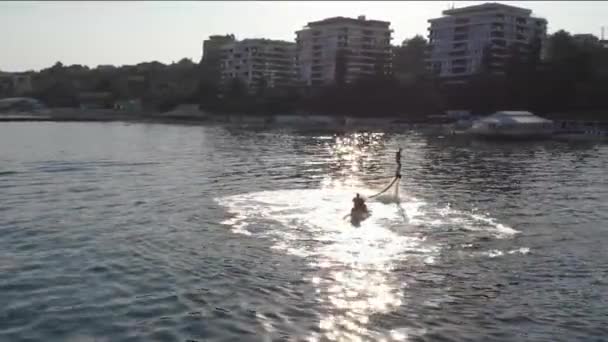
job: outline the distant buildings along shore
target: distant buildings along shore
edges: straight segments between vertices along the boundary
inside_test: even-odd
[[[221,70],[222,84],[226,84],[231,77],[241,80],[250,91],[255,91],[261,82],[268,87],[277,87],[286,85],[316,87],[339,83],[350,83],[363,77],[381,74],[389,76],[392,72],[392,30],[388,21],[372,20],[361,15],[357,18],[336,17],[310,22],[296,33],[295,43],[266,39],[246,39],[239,41],[232,35],[221,36],[215,35],[204,41],[204,51],[203,60],[213,60],[214,67]],[[529,53],[533,43],[538,43],[540,48],[544,48],[547,32],[547,23],[545,19],[532,16],[532,10],[493,3],[477,5],[443,11],[443,16],[429,20],[427,68],[440,78],[468,77],[480,71],[483,61],[487,62],[494,73],[503,73],[506,57],[514,51],[522,54]]]
[[[308,86],[322,86],[341,82],[350,83],[362,77],[374,75],[380,73],[384,75],[391,73],[391,35],[390,22],[375,20],[366,20],[365,16],[360,16],[356,19],[337,17],[308,23],[306,27],[296,32],[297,51],[295,65],[298,76],[297,80],[300,84]]]
[[[484,4],[443,11],[443,17],[427,20],[430,24],[429,31],[430,57],[428,61],[428,68],[436,75],[443,78],[450,77],[465,77],[477,73],[485,66],[493,73],[504,74],[506,61],[511,53],[527,54],[533,48],[533,44],[538,44],[537,48],[541,49],[545,44],[547,28],[547,21],[542,18],[533,17],[531,10],[494,3]]]

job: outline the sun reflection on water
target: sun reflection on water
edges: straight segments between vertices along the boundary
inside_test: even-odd
[[[352,198],[357,191],[367,196],[376,192],[386,184],[375,184],[371,190],[360,177],[375,166],[392,160],[393,154],[384,150],[382,134],[352,134],[344,136],[337,136],[330,140],[323,138],[323,148],[315,157],[315,161],[329,166],[330,170],[316,189],[278,190],[244,194],[220,199],[220,203],[234,216],[225,222],[234,232],[251,235],[250,227],[256,227],[256,235],[271,239],[274,249],[306,258],[314,270],[308,279],[315,288],[320,314],[319,331],[309,336],[309,340],[352,341],[398,341],[407,339],[409,330],[405,327],[380,328],[373,321],[407,304],[403,295],[408,286],[395,270],[404,264],[424,266],[436,262],[441,246],[426,240],[419,230],[446,222],[476,229],[475,220],[485,225],[479,229],[491,228],[500,233],[512,234],[506,228],[484,217],[479,218],[450,209],[428,208],[427,203],[406,195],[397,204],[390,195],[367,203],[373,215],[356,228],[343,218],[349,212]],[[259,231],[260,222],[271,226]]]
[[[324,142],[326,161],[334,170],[323,179],[320,189],[306,190],[283,190],[234,196],[223,203],[233,210],[234,217],[225,223],[230,224],[234,230],[247,234],[246,223],[254,217],[272,219],[282,226],[263,233],[275,241],[273,248],[307,258],[315,271],[309,279],[315,287],[322,313],[319,325],[320,334],[312,335],[310,340],[354,341],[374,339],[397,340],[404,339],[403,333],[374,331],[369,325],[371,315],[387,313],[403,304],[401,292],[406,285],[394,277],[392,273],[397,261],[415,256],[407,253],[410,249],[421,250],[422,239],[415,237],[409,237],[395,232],[405,223],[397,205],[374,202],[367,203],[373,215],[358,228],[354,228],[343,217],[350,209],[351,199],[355,192],[371,194],[378,189],[368,189],[359,177],[361,170],[378,161],[373,149],[381,145],[382,134],[354,134]],[[324,243],[303,242],[310,240]],[[409,213],[416,216],[415,210]],[[434,249],[427,249],[430,254]]]

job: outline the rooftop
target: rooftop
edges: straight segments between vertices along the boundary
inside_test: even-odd
[[[358,24],[366,26],[386,26],[386,27],[390,26],[390,22],[386,21],[374,20],[366,20],[365,16],[360,16],[356,20],[355,18],[341,17],[333,17],[325,19],[318,21],[309,22],[307,25],[308,27],[325,25],[336,24]]]
[[[291,45],[295,45],[295,42],[293,42],[282,40],[276,40],[264,38],[247,38],[249,39],[244,39],[239,42],[246,43],[250,43],[271,44],[276,44]]]
[[[483,4],[470,6],[459,8],[455,8],[443,11],[442,14],[447,15],[472,14],[474,13],[485,12],[500,10],[506,10],[519,11],[529,16],[532,12],[531,10],[519,7],[511,6],[498,3],[485,3]]]

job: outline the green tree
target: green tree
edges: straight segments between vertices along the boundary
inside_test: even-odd
[[[547,42],[547,54],[548,60],[555,63],[571,61],[577,54],[578,48],[569,32],[563,30],[559,30],[550,36]]]
[[[393,73],[400,78],[408,77],[418,78],[427,74],[426,65],[426,61],[427,51],[429,47],[427,40],[424,37],[417,35],[412,38],[404,40],[401,46],[394,48],[393,55]]]

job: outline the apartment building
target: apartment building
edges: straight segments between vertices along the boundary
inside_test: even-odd
[[[200,63],[201,68],[199,69],[201,76],[202,86],[210,86],[215,87],[220,84],[222,72],[221,70],[222,56],[222,47],[227,44],[232,43],[236,41],[234,34],[228,34],[226,35],[212,35],[207,39],[203,41],[202,55]]]
[[[207,39],[203,41],[202,57],[202,61],[212,64],[219,61],[222,47],[227,44],[236,41],[234,34],[230,34],[226,35],[212,35]]]
[[[297,78],[300,84],[308,86],[320,86],[335,83],[337,74],[347,83],[366,76],[374,75],[379,73],[390,74],[391,70],[391,37],[393,30],[390,29],[390,22],[374,20],[367,20],[364,15],[357,18],[335,17],[308,23],[303,29],[296,32],[296,43],[297,47],[296,60]]]
[[[600,39],[596,36],[592,34],[575,34],[571,36],[573,40],[576,44],[583,46],[587,46],[600,45]]]
[[[258,39],[245,39],[241,41],[233,41],[222,46],[221,51],[221,81],[224,86],[228,86],[231,81],[236,78],[242,81],[250,91],[255,91],[261,84],[268,88],[279,88],[293,85],[295,78],[295,43],[280,40]]]
[[[547,23],[545,19],[532,16],[532,10],[495,3],[484,4],[471,6],[443,11],[443,17],[427,20],[430,24],[429,31],[429,56],[427,65],[435,74],[441,77],[465,77],[480,72],[484,61],[494,73],[504,73],[505,62],[509,52],[516,48],[523,54],[528,53],[533,43],[537,42],[543,45],[546,40]],[[484,52],[491,54],[484,57]]]

